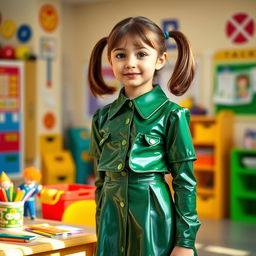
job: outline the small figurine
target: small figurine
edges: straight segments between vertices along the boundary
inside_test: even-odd
[[[12,184],[10,179],[6,174],[4,171],[1,173],[0,180],[0,188],[4,188],[6,190],[10,188],[11,184]]]
[[[41,180],[41,172],[37,169],[34,167],[29,167],[24,170],[23,174],[24,178],[24,184],[20,185],[19,187],[20,189],[25,191],[25,195],[24,198],[26,198],[26,195],[29,195],[27,199],[24,203],[24,215],[26,218],[29,214],[32,220],[34,219],[36,215],[35,206],[35,195],[39,193],[42,187],[42,185],[35,184]]]

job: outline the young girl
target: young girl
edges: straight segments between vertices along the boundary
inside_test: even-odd
[[[163,32],[158,26],[148,19],[143,17],[131,17],[123,20],[116,25],[108,36],[103,38],[97,43],[92,52],[89,68],[89,80],[92,93],[97,96],[114,93],[115,89],[107,85],[103,79],[101,69],[101,59],[104,48],[107,44],[107,56],[115,76],[124,86],[121,90],[118,98],[112,103],[96,111],[93,117],[90,153],[95,158],[96,172],[96,200],[97,208],[96,217],[98,242],[95,255],[106,256],[112,255],[143,256],[188,256],[197,255],[194,246],[196,234],[200,225],[195,208],[196,194],[195,190],[196,182],[193,172],[193,162],[196,158],[188,125],[190,113],[187,109],[182,108],[169,100],[159,85],[153,84],[154,75],[164,66],[167,58],[165,40],[169,37],[174,39],[178,48],[178,55],[174,72],[168,84],[170,91],[176,95],[182,95],[187,91],[194,75],[194,60],[187,39],[182,33],[177,31]],[[165,181],[164,174],[170,172],[173,176],[172,186],[175,192],[173,201],[168,185]]]

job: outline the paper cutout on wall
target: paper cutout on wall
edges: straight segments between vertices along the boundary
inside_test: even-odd
[[[42,6],[39,12],[39,21],[43,29],[47,32],[52,32],[57,28],[59,19],[58,17],[58,13],[56,9],[53,5],[47,4],[46,4]]]
[[[16,26],[14,21],[10,20],[5,20],[1,27],[1,29],[2,35],[6,38],[11,38],[16,32]]]
[[[51,112],[48,112],[44,114],[43,118],[43,122],[44,126],[46,129],[50,129],[54,128],[54,127],[56,124],[56,119],[55,114]]]
[[[226,34],[229,39],[232,43],[239,44],[246,43],[252,39],[254,34],[254,19],[247,14],[243,13],[238,13],[233,15],[233,16],[229,18],[226,24]]]
[[[17,38],[20,39],[18,40],[24,43],[29,41],[30,40],[32,35],[32,31],[29,25],[24,24],[22,25],[18,28],[17,34]]]

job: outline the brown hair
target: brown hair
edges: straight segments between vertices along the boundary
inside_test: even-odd
[[[89,65],[88,77],[90,88],[94,96],[98,96],[106,94],[111,94],[116,91],[116,88],[108,86],[104,80],[102,74],[102,54],[106,45],[108,45],[107,51],[108,57],[115,47],[125,35],[129,35],[136,39],[137,37],[146,44],[158,51],[160,57],[166,50],[165,37],[163,31],[157,25],[147,18],[138,16],[140,17],[130,17],[123,20],[116,24],[110,33],[108,37],[105,37],[98,41],[91,54]],[[194,77],[195,68],[193,55],[188,41],[184,34],[178,31],[169,31],[169,36],[175,40],[178,50],[178,54],[173,73],[168,83],[169,90],[176,96],[183,95],[189,87]]]

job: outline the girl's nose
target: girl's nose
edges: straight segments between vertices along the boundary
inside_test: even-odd
[[[127,61],[125,67],[128,69],[135,68],[136,66],[136,61],[134,57],[130,57],[126,59],[128,60]]]

